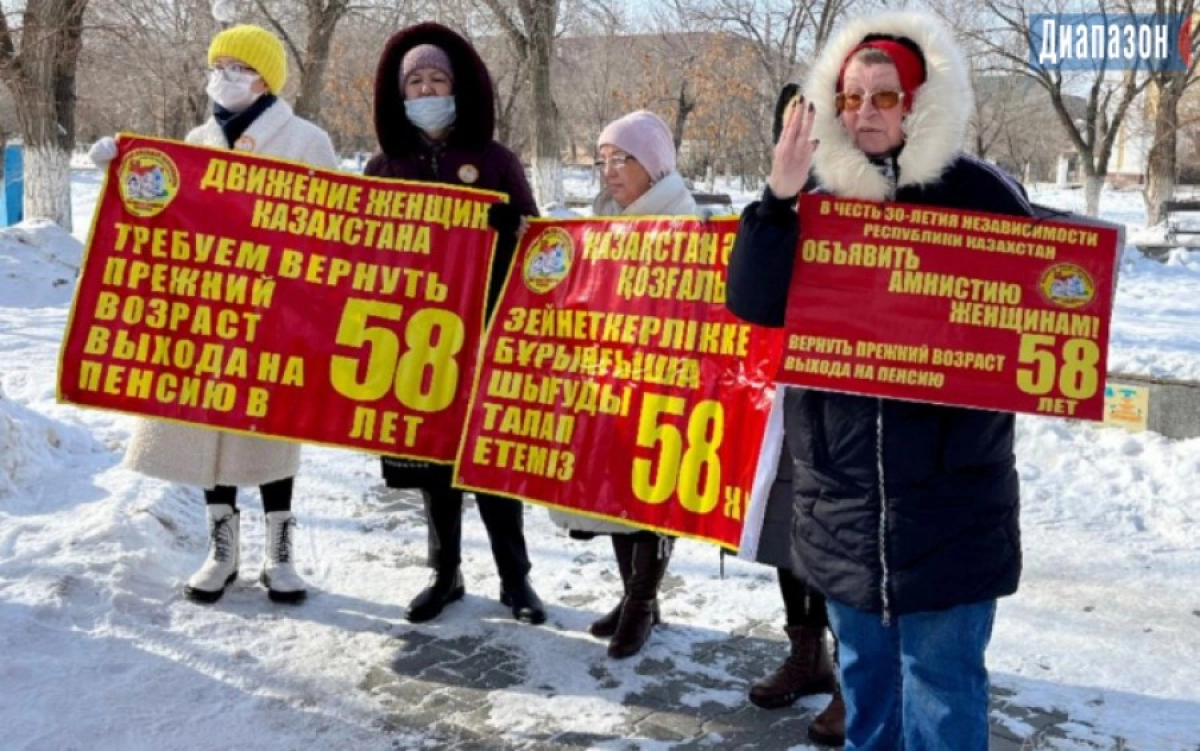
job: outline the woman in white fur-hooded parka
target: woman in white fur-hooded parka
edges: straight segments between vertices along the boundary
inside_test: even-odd
[[[1013,414],[790,387],[785,393],[784,422],[794,472],[793,571],[826,596],[831,625],[838,642],[839,670],[846,707],[846,748],[859,750],[926,749],[985,751],[988,745],[988,678],[984,659],[998,599],[1016,591],[1020,575],[1019,486],[1014,454]],[[995,167],[960,151],[973,101],[967,68],[950,32],[935,18],[921,12],[877,14],[847,23],[818,56],[802,99],[784,124],[763,198],[745,209],[729,267],[728,306],[740,318],[762,325],[782,327],[800,227],[795,203],[811,177],[816,191],[839,196],[1031,217],[1032,209],[1018,183]]]

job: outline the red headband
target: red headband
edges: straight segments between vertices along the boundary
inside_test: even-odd
[[[878,49],[889,56],[897,69],[902,88],[911,107],[914,92],[925,82],[924,64],[918,55],[906,45],[892,40],[878,39],[862,43],[853,48],[843,62],[837,81],[837,92],[842,91],[844,72],[850,61],[858,51],[868,48]]]

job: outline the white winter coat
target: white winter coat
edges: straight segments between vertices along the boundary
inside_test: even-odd
[[[300,444],[233,433],[211,428],[152,419],[140,419],[136,426],[125,456],[125,465],[138,472],[169,481],[208,488],[218,485],[238,486],[259,485],[294,476],[299,468]],[[236,149],[332,169],[339,165],[329,136],[319,127],[297,116],[286,102],[278,98],[247,129],[236,145]],[[211,118],[186,136],[187,143],[223,148],[229,147],[219,123]]]
[[[639,216],[698,215],[699,211],[692,195],[682,177],[676,172],[671,172],[657,182],[642,196],[623,209],[615,201],[607,191],[602,192],[593,203],[593,215],[598,216]],[[595,534],[622,534],[640,530],[617,522],[550,508],[549,513],[552,520],[565,529]]]

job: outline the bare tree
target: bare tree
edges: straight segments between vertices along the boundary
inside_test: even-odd
[[[350,0],[303,0],[304,19],[303,30],[304,44],[299,44],[295,37],[281,20],[279,12],[271,8],[262,0],[255,0],[256,7],[283,42],[299,66],[299,92],[293,106],[297,115],[315,121],[320,121],[321,101],[325,74],[335,31],[339,23],[351,8]],[[288,2],[285,7],[294,8],[295,2]]]
[[[975,77],[975,109],[968,131],[968,150],[995,163],[1026,181],[1050,179],[1059,154],[1071,146],[1052,109],[1044,106],[1044,92],[1026,77],[1002,72]],[[1075,112],[1080,111],[1082,100],[1068,100],[1068,106]]]
[[[75,136],[75,78],[87,0],[28,0],[17,25],[10,25],[8,14],[0,6],[0,78],[14,96],[25,149],[25,180],[24,213],[26,217],[48,218],[66,229],[71,230],[69,159]]]
[[[89,32],[79,60],[78,135],[84,142],[119,131],[131,131],[180,139],[206,117],[209,104],[205,90],[207,45],[219,27],[209,11],[209,0],[91,0],[85,20]]]
[[[564,196],[559,118],[552,91],[552,67],[556,30],[558,25],[560,0],[479,0],[495,16],[522,64],[527,64],[530,82],[529,91],[533,128],[533,187],[536,199],[540,204],[563,203]]]
[[[972,117],[968,127],[966,148],[977,156],[987,159],[1027,181],[1048,179],[1060,153],[1069,149],[1071,145],[1052,109],[1046,107],[1043,89],[1027,76],[1013,72],[993,55],[968,38],[961,41],[971,69],[974,92]],[[1074,115],[1082,112],[1082,99],[1068,97],[1068,104]],[[972,24],[965,22],[962,26],[970,28]]]
[[[724,87],[738,102],[724,120],[701,114],[721,112],[723,104],[697,92],[696,100],[708,102],[706,106],[698,105],[687,117],[702,120],[703,152],[692,155],[699,166],[764,173],[771,146],[771,114],[776,96],[786,83],[802,81],[809,62],[824,45],[838,23],[853,10],[862,12],[882,4],[887,0],[673,0],[669,10],[658,13],[659,25],[688,31],[722,34],[729,46],[726,56],[703,51],[697,58],[693,88],[702,87],[718,92]],[[686,122],[677,118],[676,127],[681,131]],[[748,128],[741,125],[748,116],[752,124]],[[710,38],[698,37],[706,46]]]
[[[628,23],[617,2],[609,11],[573,19],[569,36],[560,39],[556,45],[556,68],[554,84],[556,101],[560,102],[561,131],[567,140],[569,158],[574,161],[584,159],[590,162],[595,154],[595,140],[604,125],[616,118],[624,104],[620,97],[641,74],[640,68],[631,67],[630,59],[635,56],[629,36],[623,35]]]
[[[1146,208],[1148,225],[1159,224],[1164,218],[1165,203],[1173,196],[1178,173],[1177,164],[1180,102],[1185,92],[1196,81],[1197,41],[1200,37],[1200,26],[1193,23],[1190,36],[1186,41],[1188,54],[1180,58],[1189,62],[1183,70],[1170,70],[1166,66],[1149,72],[1149,102],[1152,115],[1152,140],[1147,160],[1143,196]],[[1155,13],[1191,19],[1196,9],[1196,0],[1155,0]]]
[[[1027,0],[949,0],[938,5],[938,12],[955,26],[961,34],[995,57],[998,70],[1028,76],[1044,90],[1061,124],[1077,153],[1084,173],[1086,214],[1094,216],[1098,214],[1100,193],[1107,177],[1114,144],[1131,105],[1148,82],[1148,77],[1135,66],[1119,72],[1100,63],[1093,69],[1065,73],[1056,63],[1032,62],[1029,51],[1036,38],[1030,16],[1039,12],[1062,12],[1060,7]],[[1096,0],[1096,13],[1134,12],[1132,0]],[[1074,91],[1084,92],[1084,112],[1078,118],[1069,103]]]
[[[775,94],[765,83],[753,53],[753,42],[729,31],[680,32],[662,31],[656,34],[636,34],[605,40],[618,56],[621,75],[606,102],[610,110],[615,102],[623,111],[644,108],[657,112],[672,128],[675,144],[680,153],[680,168],[684,173],[714,175],[717,170],[745,167],[757,172],[764,164],[757,156],[769,154],[770,112]],[[583,84],[567,82],[573,92]]]
[[[731,31],[752,42],[755,59],[767,77],[771,92],[778,92],[786,83],[796,81],[804,69],[803,59],[822,47],[836,24],[861,0],[673,0],[673,8],[677,21],[688,28]]]

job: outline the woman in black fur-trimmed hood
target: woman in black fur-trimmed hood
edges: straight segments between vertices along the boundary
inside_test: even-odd
[[[831,624],[839,643],[841,682],[847,705],[847,749],[935,749],[984,751],[988,744],[988,681],[984,658],[998,598],[1015,592],[1020,575],[1019,488],[1014,455],[1014,415],[790,387],[785,394],[785,428],[794,470],[793,560],[795,573],[827,595]],[[799,230],[795,202],[811,173],[820,191],[841,196],[1028,216],[1033,212],[1019,184],[990,165],[961,152],[972,101],[968,70],[948,31],[937,19],[920,12],[880,14],[847,23],[822,51],[806,85],[805,96],[786,119],[763,198],[745,209],[729,269],[728,306],[737,316],[761,325],[782,326]]]
[[[495,119],[492,80],[481,58],[468,41],[453,30],[436,23],[421,23],[396,32],[387,42],[377,65],[374,120],[381,151],[368,162],[364,175],[467,186],[507,193],[510,202],[492,205],[488,222],[498,234],[487,303],[490,312],[511,264],[522,216],[537,216],[537,208],[521,164],[513,152],[493,139]],[[466,589],[460,569],[463,492],[451,486],[452,467],[392,457],[383,457],[383,475],[389,487],[421,489],[428,523],[428,561],[433,573],[428,585],[412,599],[404,614],[410,622],[424,622],[438,617],[446,605],[463,598]],[[517,500],[476,492],[476,503],[486,528],[500,580],[500,599],[518,621],[537,624],[546,620],[545,608],[528,579],[531,566],[523,533],[523,505]]]

